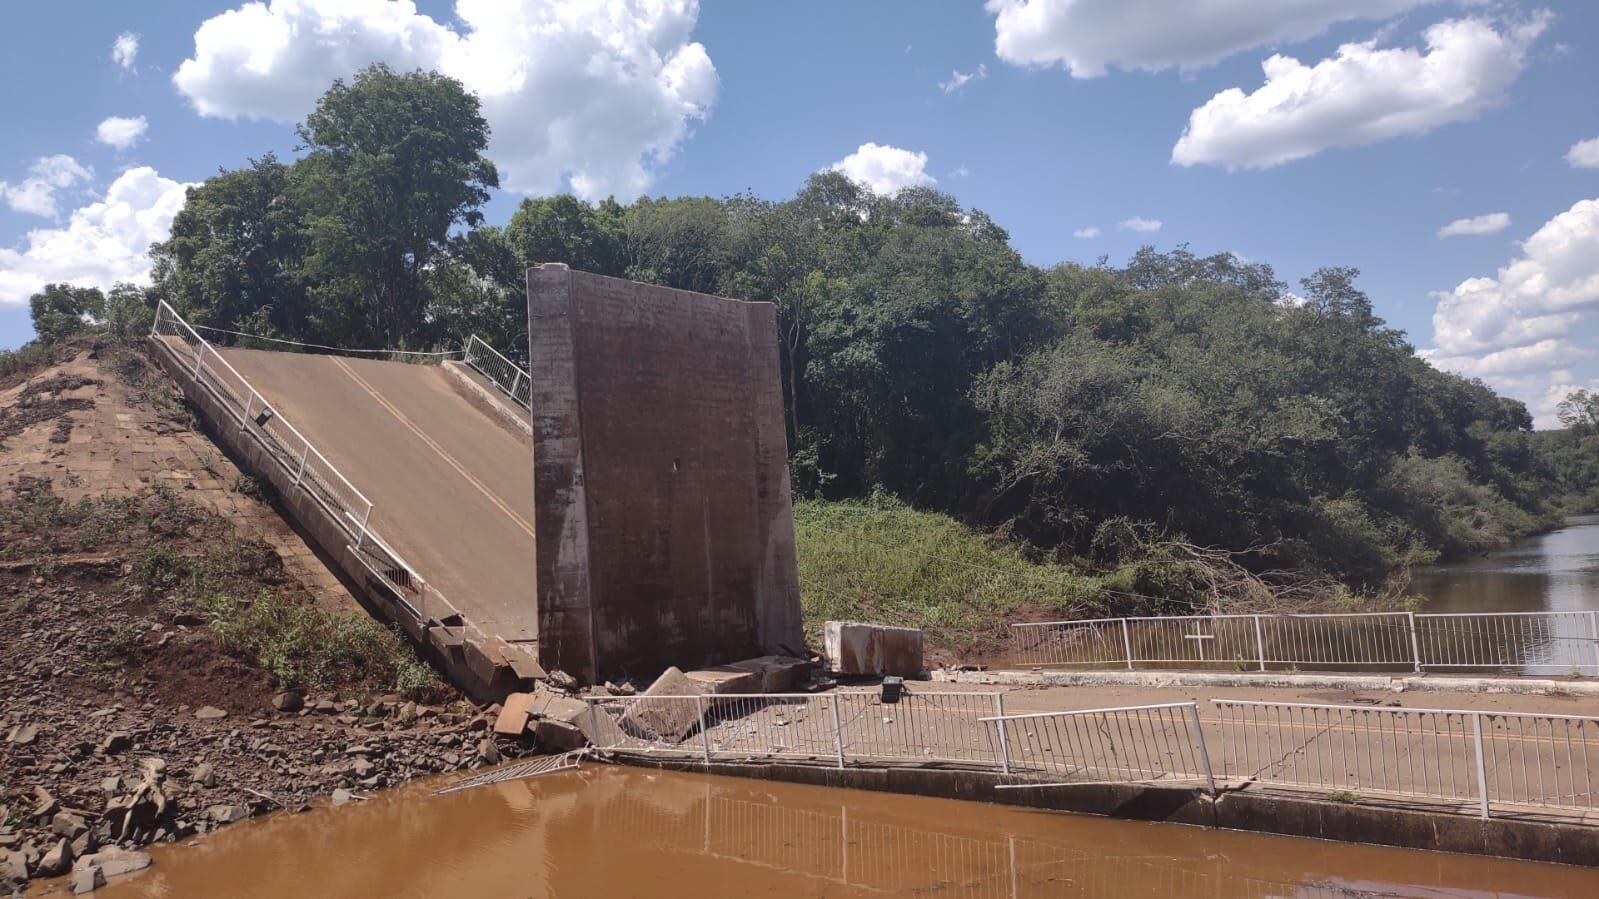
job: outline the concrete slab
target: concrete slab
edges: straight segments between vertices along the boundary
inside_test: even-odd
[[[919,677],[923,671],[923,636],[921,630],[858,622],[829,621],[824,624],[824,652],[834,671],[844,675],[865,676],[894,675],[904,677]]]
[[[734,662],[725,667],[754,673],[759,679],[759,684],[755,692],[766,693],[780,693],[791,692],[810,679],[815,666],[811,661],[790,656],[772,655]]]

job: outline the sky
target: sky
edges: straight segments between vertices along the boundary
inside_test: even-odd
[[[26,298],[50,280],[102,286],[149,279],[148,243],[163,239],[188,185],[265,153],[295,155],[294,127],[330,83],[372,62],[446,72],[480,95],[502,181],[485,217],[503,224],[524,196],[570,191],[586,198],[754,193],[774,200],[792,195],[812,172],[834,167],[882,192],[930,184],[996,219],[1030,263],[1123,261],[1142,244],[1225,252],[1270,265],[1291,285],[1323,265],[1355,266],[1378,311],[1436,365],[1483,380],[1528,404],[1541,427],[1554,426],[1556,402],[1577,387],[1599,388],[1599,5],[1586,0],[980,0],[776,3],[745,0],[277,0],[258,2],[59,0],[10,9],[0,62],[0,349],[31,340]]]

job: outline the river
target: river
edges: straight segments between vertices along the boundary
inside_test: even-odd
[[[1032,811],[984,804],[588,764],[583,770],[502,783],[437,797],[415,784],[354,805],[273,816],[226,829],[186,847],[157,847],[155,865],[96,894],[111,899],[170,897],[693,897],[947,896],[970,897],[1503,897],[1516,896],[1591,897],[1599,894],[1599,871]]]
[[[1414,577],[1411,592],[1427,598],[1425,612],[1577,611],[1599,610],[1599,515],[1573,516],[1564,528],[1526,540],[1484,556],[1425,569]]]

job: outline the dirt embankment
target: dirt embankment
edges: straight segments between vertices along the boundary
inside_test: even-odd
[[[85,888],[149,862],[137,849],[152,842],[187,840],[234,821],[326,800],[341,802],[415,777],[481,766],[532,748],[491,734],[493,709],[479,710],[446,686],[398,635],[354,607],[262,494],[195,430],[171,388],[152,376],[136,349],[85,346],[71,359],[0,390],[0,893],[36,878],[67,874]]]

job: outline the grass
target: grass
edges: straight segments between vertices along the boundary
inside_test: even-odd
[[[961,652],[978,652],[998,646],[1011,622],[1102,615],[1106,604],[1100,580],[1072,566],[1031,561],[1020,547],[990,537],[945,515],[917,511],[893,499],[876,497],[865,500],[833,501],[803,500],[795,503],[796,538],[805,617],[813,638],[825,619],[859,619],[923,629],[931,645]]]

